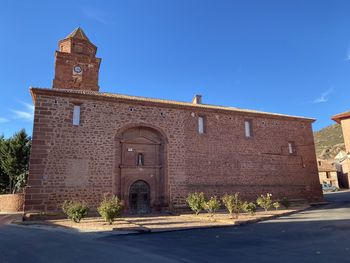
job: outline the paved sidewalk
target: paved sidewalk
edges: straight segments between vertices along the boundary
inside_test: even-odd
[[[191,214],[171,215],[149,215],[140,217],[134,216],[117,218],[111,225],[107,223],[100,217],[91,217],[85,218],[79,223],[75,223],[67,219],[51,219],[31,221],[25,221],[19,224],[27,226],[36,226],[34,227],[42,226],[56,228],[62,228],[76,232],[104,232],[113,231],[114,233],[125,234],[125,232],[130,233],[161,232],[195,229],[200,229],[221,227],[234,226],[266,220],[278,217],[284,216],[310,208],[310,205],[300,205],[284,210],[273,210],[266,212],[260,210],[254,215],[249,215],[245,213],[241,214],[238,219],[231,218],[227,212],[222,211],[217,213],[212,217],[206,213],[202,213],[198,215]]]
[[[22,217],[23,213],[0,213],[0,225],[7,224],[9,224],[15,221],[22,221]]]

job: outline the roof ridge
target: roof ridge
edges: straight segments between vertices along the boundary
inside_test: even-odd
[[[303,119],[311,121],[315,121],[315,119],[301,116],[296,116],[284,114],[253,110],[234,107],[206,104],[194,104],[191,102],[187,102],[154,98],[127,95],[115,93],[80,90],[66,89],[37,88],[31,87],[31,89],[36,89],[41,90],[58,92],[63,93],[67,93],[87,95],[92,95],[102,97],[116,98],[130,100],[159,103],[171,105],[185,106],[210,109],[216,109],[221,110],[234,111],[248,113],[252,113],[269,115],[279,117],[287,117],[292,118]]]
[[[75,38],[85,40],[90,41],[89,39],[84,32],[80,26],[79,26],[73,30],[65,39],[71,38]]]

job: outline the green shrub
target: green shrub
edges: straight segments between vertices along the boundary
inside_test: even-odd
[[[220,202],[217,198],[216,196],[212,197],[208,200],[209,201],[204,202],[203,206],[205,210],[209,213],[211,217],[213,217],[215,213],[220,207]]]
[[[86,203],[85,202],[77,201],[71,201],[65,200],[62,206],[63,213],[64,212],[67,216],[68,218],[77,223],[79,223],[83,217],[84,218],[87,215],[88,211],[88,207]]]
[[[283,197],[282,200],[280,200],[281,205],[285,207],[287,210],[290,206],[290,202],[288,198],[287,197]]]
[[[249,202],[249,203],[245,201],[242,205],[242,210],[251,215],[255,215],[256,211],[256,206],[253,202]]]
[[[271,208],[272,204],[272,199],[271,201],[272,194],[267,193],[266,195],[259,195],[261,196],[257,198],[257,204],[262,208],[266,211],[265,212],[269,210]]]
[[[224,205],[228,211],[231,217],[232,218],[233,218],[233,214],[235,214],[235,218],[238,218],[240,213],[242,210],[242,202],[239,197],[239,193],[236,193],[232,195],[225,194],[222,198],[222,201]]]
[[[109,224],[112,224],[115,218],[120,215],[120,214],[122,210],[122,206],[121,202],[118,198],[117,196],[111,196],[105,195],[98,208],[97,207],[98,212],[105,221],[109,222]]]
[[[278,210],[279,207],[280,209],[280,203],[276,201],[277,202],[275,202],[272,204],[275,209]]]
[[[203,205],[205,201],[204,193],[202,192],[198,193],[196,192],[194,193],[190,193],[187,198],[186,201],[189,206],[190,207],[192,211],[194,211],[197,216],[202,209],[203,209]]]

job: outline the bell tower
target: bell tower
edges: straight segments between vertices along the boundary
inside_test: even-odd
[[[53,82],[53,89],[67,89],[80,90],[99,91],[98,78],[101,59],[96,57],[97,48],[88,38],[80,27],[78,27],[64,39],[58,42],[58,50],[55,54],[55,76]]]

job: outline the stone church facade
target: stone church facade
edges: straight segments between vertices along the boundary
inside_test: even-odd
[[[28,185],[25,192],[25,211],[58,211],[64,200],[84,200],[94,209],[101,200],[105,192],[117,195],[124,201],[126,210],[132,213],[142,213],[181,209],[185,207],[185,199],[189,192],[202,191],[209,196],[238,192],[244,199],[255,200],[258,194],[270,192],[276,198],[286,197],[293,199],[320,200],[322,195],[318,177],[312,129],[314,119],[203,104],[200,96],[195,96],[192,102],[180,102],[99,92],[98,76],[101,59],[96,57],[97,48],[90,41],[79,27],[60,42],[55,59],[55,75],[52,88],[29,88],[35,105],[33,136]]]

